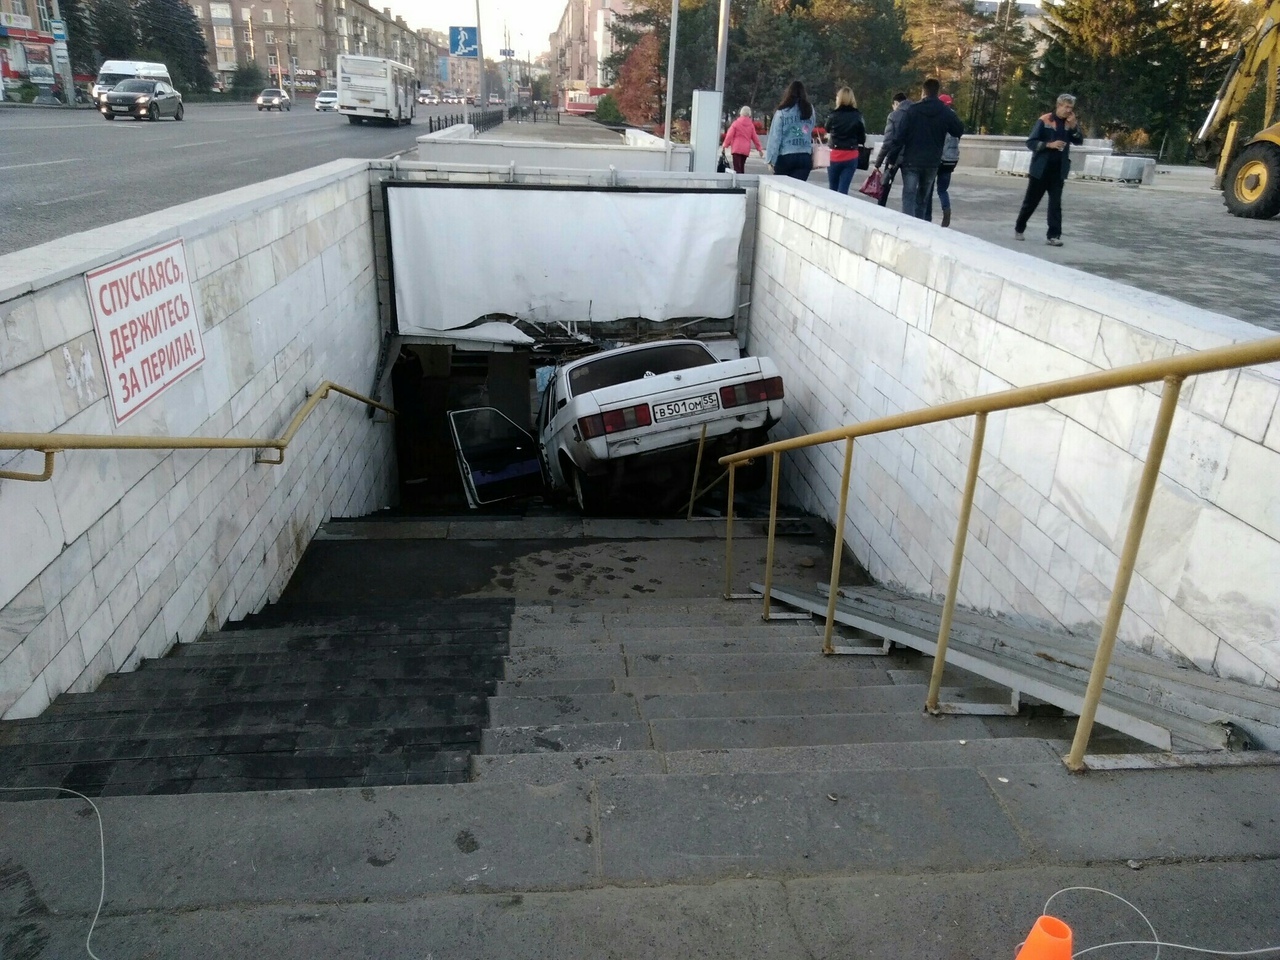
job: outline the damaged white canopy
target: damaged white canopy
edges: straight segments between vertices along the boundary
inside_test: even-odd
[[[386,185],[392,272],[398,330],[405,336],[457,329],[487,315],[504,314],[541,323],[603,321],[639,317],[657,321],[688,317],[732,317],[737,309],[739,251],[746,218],[746,195],[743,191],[594,189],[406,184]]]

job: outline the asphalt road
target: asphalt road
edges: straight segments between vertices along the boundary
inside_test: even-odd
[[[465,112],[466,107],[419,108],[414,124],[400,128],[351,123],[335,112],[317,113],[308,100],[288,112],[259,112],[252,106],[188,104],[183,122],[167,119],[154,123],[129,119],[107,122],[94,110],[0,108],[0,250],[1,255],[72,234],[342,158],[381,158],[410,149],[418,136],[427,132],[426,116]]]

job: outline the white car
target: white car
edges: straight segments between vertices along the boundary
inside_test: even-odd
[[[537,440],[494,407],[454,411],[449,414],[461,473],[471,506],[540,493],[544,477],[551,489],[570,492],[584,513],[597,513],[625,489],[641,483],[645,500],[674,508],[686,502],[702,427],[707,429],[704,470],[720,456],[762,444],[781,416],[784,388],[775,364],[766,357],[748,357],[721,361],[699,340],[668,340],[608,350],[558,367],[544,390],[537,420]],[[763,471],[755,470],[752,481],[763,479]],[[750,485],[740,473],[741,487]]]
[[[338,95],[336,90],[327,90],[317,93],[314,106],[316,111],[331,111],[336,109],[338,100]]]

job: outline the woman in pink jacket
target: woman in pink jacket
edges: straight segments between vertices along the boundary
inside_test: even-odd
[[[756,132],[750,106],[744,106],[739,110],[739,115],[728,128],[722,146],[729,148],[735,173],[740,174],[745,173],[745,163],[753,145],[762,158],[764,154],[761,142]]]

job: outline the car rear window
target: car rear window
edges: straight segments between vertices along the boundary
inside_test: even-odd
[[[262,96],[281,96],[283,93],[283,91],[276,89],[269,89],[271,88],[263,90]]]
[[[610,355],[605,354],[594,360],[582,364],[569,371],[570,386],[575,395],[609,386],[640,380],[649,375],[654,376],[718,362],[702,344],[692,341],[687,343],[667,344],[647,349]]]
[[[152,92],[155,87],[155,82],[135,79],[122,81],[115,89],[118,91],[130,93]]]

